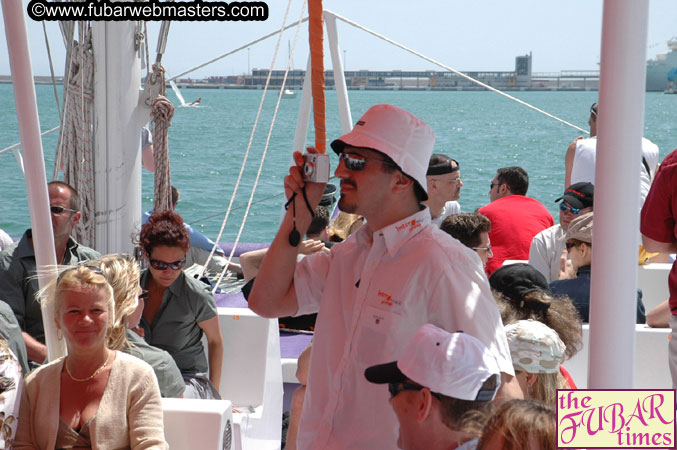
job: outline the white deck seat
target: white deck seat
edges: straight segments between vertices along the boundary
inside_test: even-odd
[[[230,401],[224,400],[177,399],[172,398],[163,398],[163,412],[165,437],[171,449],[184,450],[194,449],[215,450],[232,450],[242,447],[234,442],[232,406]]]
[[[654,263],[638,267],[638,280],[637,287],[643,290],[643,301],[647,313],[656,306],[669,298],[668,277],[673,264],[661,263]]]
[[[643,389],[658,389],[671,388],[672,384],[668,362],[668,345],[670,333],[670,329],[664,328],[650,328],[645,325],[637,324],[635,330],[634,386],[630,386],[626,388]],[[587,389],[587,370],[589,363],[589,324],[584,324],[583,329],[583,347],[571,360],[565,361],[563,365],[570,373],[579,389]],[[625,349],[617,348],[612,335],[608,339],[608,351],[616,353],[621,357],[627,353]]]
[[[232,403],[234,409],[233,418],[236,449],[254,450],[279,449],[281,440],[281,426],[283,395],[278,323],[276,319],[264,319],[247,308],[219,308],[218,313],[224,347],[220,391],[222,398],[227,399]],[[207,353],[206,338],[203,342]]]

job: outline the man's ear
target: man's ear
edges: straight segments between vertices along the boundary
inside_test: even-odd
[[[430,390],[426,387],[418,391],[416,398],[417,402],[416,407],[416,419],[419,423],[425,421],[427,417],[431,414],[432,407],[433,397]]]
[[[509,186],[506,184],[504,183],[499,186],[499,193],[501,196],[505,196],[510,195],[511,192]]]
[[[413,186],[414,181],[410,178],[398,170],[394,179],[393,189],[393,193],[399,193],[407,190]]]
[[[79,210],[78,212],[74,213],[71,225],[72,229],[74,229],[81,218],[82,214]]]

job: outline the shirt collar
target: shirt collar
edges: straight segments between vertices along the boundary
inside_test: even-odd
[[[373,233],[372,240],[379,236],[383,236],[386,247],[390,255],[393,256],[398,252],[399,248],[424,229],[427,225],[431,224],[431,218],[429,210],[426,206],[414,214],[389,225]]]
[[[30,241],[32,238],[32,229],[28,229],[24,234],[20,240],[17,246],[16,256],[20,258],[27,257],[35,257],[35,251]],[[66,247],[67,260],[62,261],[67,264],[70,260],[70,256],[75,253],[78,246],[77,242],[70,236],[67,242]]]

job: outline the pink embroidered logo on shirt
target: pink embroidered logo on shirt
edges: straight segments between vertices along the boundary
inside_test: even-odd
[[[392,306],[393,305],[392,298],[391,296],[381,291],[379,291],[377,295],[383,298],[380,303],[388,306]]]
[[[413,220],[404,223],[398,226],[396,226],[396,231],[400,232],[408,229],[411,231],[421,226],[420,222],[414,219],[411,219]]]

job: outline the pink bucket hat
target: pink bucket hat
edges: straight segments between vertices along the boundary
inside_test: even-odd
[[[427,186],[426,175],[435,140],[434,133],[426,123],[412,114],[400,108],[390,105],[382,104],[373,106],[363,115],[350,132],[332,142],[331,147],[338,154],[342,153],[345,146],[358,147],[372,149],[387,155],[396,163],[403,173],[412,178],[427,198]]]

